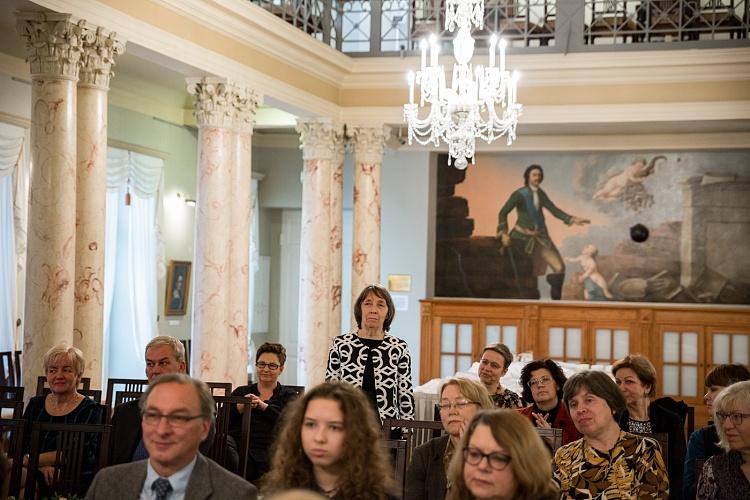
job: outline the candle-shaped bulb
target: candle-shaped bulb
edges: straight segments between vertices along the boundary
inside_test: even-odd
[[[495,34],[492,34],[490,38],[489,53],[489,67],[494,67],[495,63],[495,57],[497,38]]]
[[[500,70],[501,72],[505,71],[505,53],[507,45],[507,43],[505,39],[501,39],[499,43],[500,49]]]
[[[439,51],[439,47],[437,43],[437,38],[434,34],[430,36],[430,41],[431,63],[430,61],[431,66],[437,66]]]
[[[426,61],[428,44],[426,39],[424,38],[423,37],[420,43],[421,57],[421,69],[423,73],[426,67]]]
[[[407,77],[409,85],[409,103],[412,104],[414,103],[414,91],[415,79],[415,75],[413,71],[409,71],[407,75]]]

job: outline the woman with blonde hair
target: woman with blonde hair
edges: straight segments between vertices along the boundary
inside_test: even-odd
[[[313,388],[288,406],[274,450],[271,468],[262,481],[262,489],[264,496],[294,489],[308,489],[321,493],[326,497],[344,500],[383,500],[391,498],[390,493],[393,483],[385,451],[380,444],[380,430],[374,412],[362,391],[344,383],[323,383]]]
[[[410,500],[444,500],[448,485],[446,477],[448,465],[459,448],[458,443],[471,418],[481,409],[492,409],[494,405],[486,388],[479,383],[461,378],[449,378],[444,382],[439,391],[440,397],[439,405],[441,422],[447,434],[431,440],[415,449],[407,471],[405,499]]]
[[[448,472],[449,490],[447,500],[504,500],[509,499],[550,500],[558,496],[558,491],[552,480],[552,470],[548,451],[538,434],[527,418],[512,410],[479,411],[470,422],[460,442],[458,451],[451,461]]]

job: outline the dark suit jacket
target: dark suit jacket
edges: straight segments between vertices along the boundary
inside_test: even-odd
[[[444,453],[450,436],[446,435],[431,440],[416,448],[413,452],[406,476],[406,483],[405,500],[443,500],[446,495],[447,483],[446,472],[443,462]]]
[[[551,427],[562,429],[562,446],[581,438],[582,434],[577,429],[574,424],[565,404],[560,399],[554,422],[552,422]],[[521,409],[515,410],[526,416],[535,426],[535,420],[532,415],[534,407],[533,404]]]
[[[185,500],[196,500],[240,498],[253,500],[257,499],[257,491],[254,486],[240,477],[227,471],[211,460],[199,454],[197,460],[188,482]],[[138,500],[146,477],[147,467],[147,460],[104,468],[97,474],[86,496],[87,500]]]

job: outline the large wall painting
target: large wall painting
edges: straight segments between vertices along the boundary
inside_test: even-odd
[[[637,153],[514,153],[477,155],[476,163],[463,172],[447,166],[447,156],[439,155],[437,180],[435,296],[456,297],[734,304],[750,304],[750,151],[676,152],[649,151]]]

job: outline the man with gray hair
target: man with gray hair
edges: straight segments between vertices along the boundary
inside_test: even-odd
[[[143,440],[149,455],[148,459],[114,466],[103,469],[96,475],[87,495],[86,499],[147,499],[162,500],[244,498],[257,499],[257,491],[254,486],[240,477],[227,471],[217,464],[199,453],[199,444],[207,438],[214,419],[214,406],[211,394],[205,383],[181,373],[163,375],[153,380],[139,402]]]

